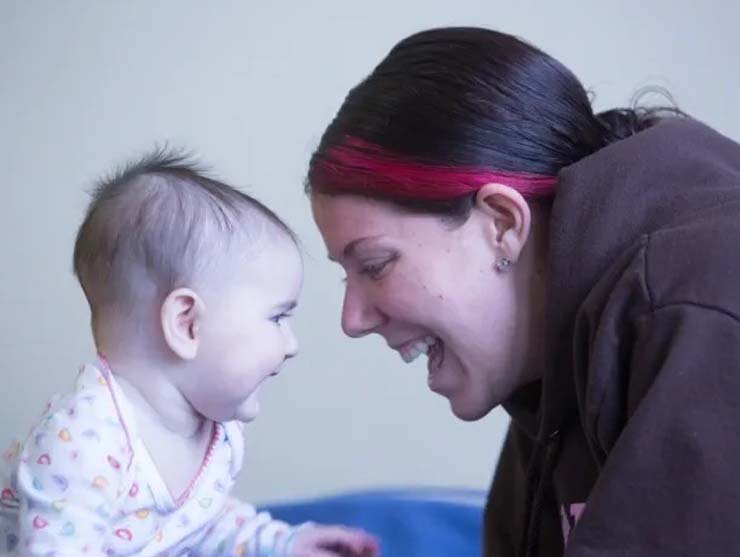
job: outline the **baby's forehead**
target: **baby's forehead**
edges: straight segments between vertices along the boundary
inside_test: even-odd
[[[264,236],[257,241],[254,237],[249,240],[239,239],[233,242],[228,251],[221,256],[226,258],[226,266],[233,280],[244,285],[257,286],[268,290],[272,290],[291,280],[302,281],[303,273],[303,260],[301,251],[293,239],[280,231],[278,233]]]
[[[254,218],[254,217],[242,221],[239,230],[228,232],[218,232],[221,237],[230,244],[230,251],[236,256],[247,261],[293,258],[302,259],[301,251],[295,238],[267,219],[261,216]]]

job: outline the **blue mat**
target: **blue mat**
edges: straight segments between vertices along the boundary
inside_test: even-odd
[[[374,534],[382,541],[382,557],[478,557],[481,553],[482,511],[486,495],[484,491],[452,489],[416,489],[380,490],[357,492],[309,500],[263,506],[275,517],[293,524],[309,521],[360,527]]]

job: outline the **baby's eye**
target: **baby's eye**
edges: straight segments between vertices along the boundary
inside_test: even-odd
[[[293,314],[287,312],[283,312],[270,318],[270,320],[277,324],[280,324],[280,322],[291,317],[292,315]]]

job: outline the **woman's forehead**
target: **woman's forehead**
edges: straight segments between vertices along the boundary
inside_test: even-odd
[[[419,240],[433,241],[435,235],[448,233],[446,229],[438,218],[433,215],[415,214],[401,210],[388,203],[358,196],[346,195],[332,196],[315,193],[312,197],[314,217],[328,249],[329,259],[338,260],[351,256],[355,249],[364,245],[374,245],[385,239],[394,241]]]
[[[355,195],[336,195],[312,194],[312,207],[315,220],[320,227],[329,225],[333,228],[345,228],[351,231],[360,227],[381,227],[385,229],[400,229],[418,224],[425,224],[437,220],[434,215],[410,212],[389,202]]]
[[[402,216],[399,212],[395,210],[391,204],[361,196],[353,195],[336,195],[314,194],[311,197],[312,205],[314,212],[335,219],[343,220],[355,218],[371,219],[376,218],[380,218],[392,215],[398,217]]]

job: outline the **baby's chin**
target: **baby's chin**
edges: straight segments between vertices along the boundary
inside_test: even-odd
[[[234,414],[234,420],[244,423],[248,423],[254,421],[258,416],[260,409],[260,404],[257,395],[253,394],[239,406],[237,408]]]

